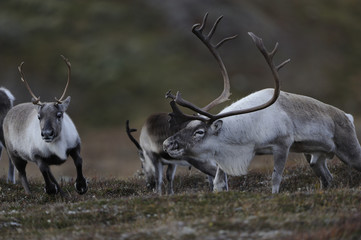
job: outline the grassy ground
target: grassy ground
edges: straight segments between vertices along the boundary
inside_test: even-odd
[[[43,182],[39,180],[29,180],[33,195],[27,196],[20,184],[7,184],[3,176],[0,180],[0,239],[67,239],[208,239],[358,239],[361,234],[361,174],[344,166],[343,164],[332,161],[329,167],[334,176],[334,184],[332,188],[324,191],[320,189],[319,183],[310,168],[306,165],[288,167],[285,171],[280,194],[271,195],[270,174],[253,170],[246,176],[229,178],[230,192],[212,193],[208,191],[208,184],[204,176],[194,172],[176,177],[175,184],[176,195],[170,196],[159,196],[147,190],[141,177],[133,177],[125,180],[111,179],[89,179],[89,192],[81,197],[75,192],[72,181],[62,182],[63,188],[69,195],[66,199],[56,196],[49,196],[43,193]]]

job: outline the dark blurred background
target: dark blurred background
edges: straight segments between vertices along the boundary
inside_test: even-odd
[[[180,90],[185,98],[203,107],[222,92],[222,78],[216,62],[202,43],[191,32],[192,25],[200,22],[206,12],[210,13],[208,27],[212,24],[219,15],[225,15],[216,33],[214,42],[232,34],[240,34],[237,39],[225,44],[220,51],[229,73],[231,81],[232,102],[254,91],[273,86],[271,74],[263,58],[246,33],[251,31],[263,38],[267,47],[271,49],[278,40],[280,46],[276,58],[276,63],[291,57],[291,62],[280,73],[283,90],[310,96],[334,105],[355,116],[356,122],[361,112],[361,62],[361,3],[355,0],[301,1],[275,0],[271,1],[205,0],[166,0],[80,1],[2,0],[0,6],[0,84],[10,90],[16,97],[18,103],[30,100],[30,96],[21,82],[17,68],[20,62],[25,61],[23,70],[35,94],[41,96],[42,101],[51,101],[62,93],[66,80],[66,67],[59,55],[64,54],[72,63],[72,75],[68,93],[73,98],[68,111],[78,128],[83,141],[83,152],[86,171],[95,176],[124,176],[133,174],[139,167],[136,150],[126,137],[124,130],[125,120],[129,119],[132,127],[140,129],[147,116],[153,112],[169,112],[169,103],[163,96],[169,89]],[[6,164],[4,160],[0,161],[1,178],[6,174]]]

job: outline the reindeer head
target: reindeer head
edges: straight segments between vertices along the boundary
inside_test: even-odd
[[[226,41],[233,38],[226,38],[214,46],[208,42],[214,32],[217,25],[221,18],[218,18],[210,32],[206,37],[202,34],[207,16],[206,14],[201,25],[199,24],[195,25],[192,30],[207,46],[220,64],[224,81],[224,89],[220,97],[219,97],[203,108],[198,107],[192,103],[183,99],[179,91],[175,96],[168,92],[166,97],[172,99],[171,104],[173,111],[170,115],[171,118],[170,123],[177,123],[176,127],[179,127],[180,123],[184,123],[185,127],[174,135],[165,140],[163,144],[164,149],[170,156],[178,158],[187,156],[190,157],[199,157],[203,154],[208,154],[212,152],[212,148],[217,145],[217,137],[221,130],[223,121],[219,119],[249,113],[261,110],[273,104],[277,99],[280,93],[280,88],[278,72],[284,65],[290,61],[289,59],[277,66],[274,66],[273,59],[278,47],[278,42],[271,52],[267,51],[263,43],[262,39],[251,33],[249,33],[253,41],[261,52],[271,69],[275,82],[275,89],[272,98],[263,104],[253,107],[234,111],[222,112],[218,115],[214,115],[208,112],[208,110],[229,98],[223,96],[229,96],[229,79],[225,68],[216,50],[222,44]],[[195,111],[198,115],[185,115],[177,106],[177,104]]]
[[[70,103],[70,96],[69,95],[63,102],[59,104],[49,103],[44,103],[38,107],[38,117],[40,125],[41,131],[41,135],[42,139],[46,142],[51,142],[56,139],[59,135],[62,129],[62,125],[64,114],[68,107]]]
[[[41,102],[40,97],[36,97],[36,96],[32,91],[28,83],[25,79],[24,73],[22,71],[23,62],[19,65],[18,69],[20,73],[22,82],[25,84],[29,92],[32,97],[32,103],[37,106],[37,114],[39,121],[42,139],[46,142],[50,143],[57,139],[61,133],[64,115],[70,103],[70,96],[63,100],[68,86],[70,81],[71,65],[69,61],[63,56],[61,56],[65,62],[68,68],[68,77],[66,85],[62,95],[59,99],[55,98],[55,102]]]

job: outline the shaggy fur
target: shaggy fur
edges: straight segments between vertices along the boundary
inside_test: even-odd
[[[64,163],[69,155],[73,158],[77,171],[77,177],[75,185],[76,189],[79,194],[84,194],[87,190],[87,184],[82,172],[82,159],[80,155],[80,139],[74,124],[65,112],[70,102],[70,96],[61,103],[43,103],[39,106],[31,103],[25,103],[17,105],[13,107],[9,105],[5,106],[0,106],[0,118],[3,123],[2,127],[3,133],[1,137],[5,146],[6,146],[9,158],[18,170],[20,180],[27,194],[31,194],[27,180],[25,169],[28,162],[33,162],[37,164],[45,180],[45,191],[50,194],[55,194],[59,192],[63,195],[64,194],[50,170],[49,165],[58,165]],[[0,93],[6,93],[6,97],[3,100],[12,102],[13,96],[9,93],[0,88]]]
[[[290,151],[314,154],[312,167],[320,178],[324,185],[328,186],[330,182],[330,174],[324,161],[336,155],[345,163],[361,171],[361,148],[357,139],[352,116],[332,106],[309,97],[283,92],[281,93],[277,101],[268,108],[252,113],[224,118],[209,125],[199,121],[192,121],[184,129],[167,139],[164,143],[164,147],[169,154],[174,157],[181,157],[188,156],[215,160],[226,173],[232,175],[245,175],[250,162],[256,154],[274,154],[274,167],[272,192],[278,193],[286,159]],[[247,108],[259,105],[267,101],[272,97],[273,89],[265,89],[254,93],[238,101],[221,111],[225,112]]]

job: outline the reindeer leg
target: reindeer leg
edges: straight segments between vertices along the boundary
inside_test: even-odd
[[[10,182],[14,184],[16,183],[15,176],[15,168],[13,163],[10,158],[9,156],[9,166],[8,173],[7,182]]]
[[[80,155],[80,143],[76,148],[72,149],[69,153],[73,160],[76,167],[77,175],[75,186],[76,190],[79,194],[84,194],[87,192],[88,188],[87,182],[83,175],[82,170],[82,159]]]
[[[277,146],[274,150],[273,148],[274,164],[274,170],[272,176],[272,193],[279,193],[280,184],[282,179],[282,175],[284,170],[286,161],[288,156],[289,151],[289,147],[285,146]]]
[[[50,168],[48,173],[51,180],[56,186],[59,192],[62,197],[65,197],[65,194],[58,183],[57,182],[54,176],[50,170]]]
[[[7,179],[7,183],[11,182],[15,184],[15,171],[14,166],[10,158],[11,157],[7,157],[9,158],[9,166]],[[2,143],[0,143],[0,157],[3,149]]]
[[[168,193],[169,195],[173,195],[174,193],[174,188],[173,190],[174,185],[173,184],[174,178],[176,171],[177,165],[175,164],[169,164],[167,168],[166,175],[167,180],[168,184]]]
[[[199,159],[191,158],[185,158],[185,160],[197,169],[207,175],[210,187],[210,191],[213,191],[214,189],[214,184],[213,186],[215,175],[216,177],[217,170],[217,166],[207,161],[203,161]],[[228,184],[227,186],[227,191],[228,189]]]
[[[208,180],[209,184],[209,190],[212,191],[213,191],[214,187],[213,183],[214,181],[214,177],[210,175],[207,175]]]
[[[30,187],[29,189],[29,184],[27,180],[26,173],[25,169],[28,162],[20,158],[13,156],[12,157],[9,153],[8,155],[11,162],[12,161],[17,169],[19,174],[19,178],[22,185],[23,186],[26,193],[27,194],[31,194]]]
[[[327,166],[327,159],[328,159],[326,155],[321,153],[313,153],[312,155],[308,154],[305,154],[306,158],[306,159],[315,173],[320,179],[321,184],[323,189],[327,188],[329,187],[331,183],[333,178]]]
[[[163,175],[163,165],[159,159],[157,158],[154,165],[155,165],[155,177],[156,187],[155,191],[160,195],[162,195],[162,191]]]
[[[218,166],[217,168],[217,172],[213,182],[213,191],[215,192],[224,191],[228,191],[228,187],[227,176],[225,172]]]
[[[36,162],[43,176],[45,183],[45,187],[44,189],[46,193],[50,195],[57,194],[60,190],[60,188],[56,181],[55,181],[51,178],[52,174],[51,175],[50,169],[47,163],[46,163],[42,160],[40,159]],[[55,180],[55,178],[53,179]]]

